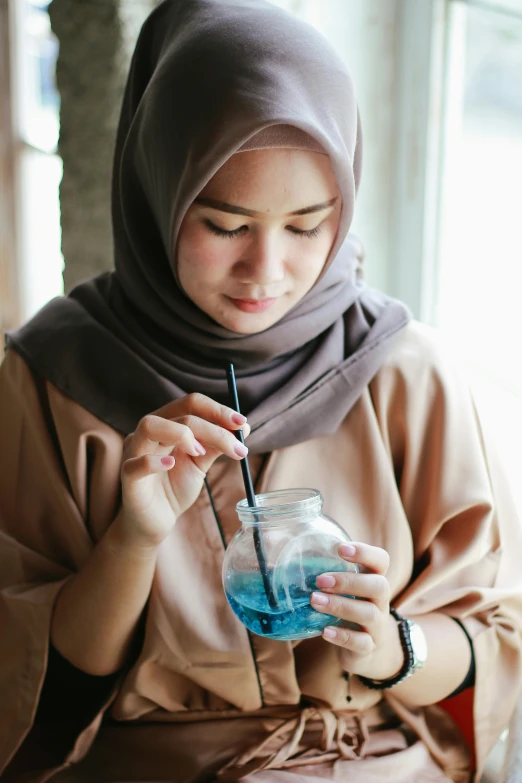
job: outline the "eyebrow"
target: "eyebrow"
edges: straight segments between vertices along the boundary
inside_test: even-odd
[[[255,211],[209,198],[201,197],[197,197],[194,202],[219,211],[251,217],[259,217],[264,215],[265,213]],[[334,205],[339,197],[335,197],[328,201],[300,209],[287,214],[285,217],[309,214],[322,211]]]

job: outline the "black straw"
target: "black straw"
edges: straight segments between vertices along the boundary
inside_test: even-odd
[[[270,607],[274,610],[278,608],[277,598],[274,594],[267,565],[267,560],[261,531],[259,527],[258,515],[254,514],[254,522],[253,531],[254,545],[265,590]],[[240,462],[248,504],[251,508],[257,506],[256,498],[248,462],[245,456]],[[238,414],[240,411],[239,402],[234,370],[234,366],[231,362],[227,367],[227,378],[228,388],[231,405]],[[239,441],[244,445],[244,438],[242,429],[238,429],[234,434]]]
[[[255,507],[257,504],[248,461],[245,456],[240,462],[245,488],[248,504],[251,507]],[[239,403],[233,363],[227,366],[227,377],[228,389],[231,402],[231,405],[237,413],[240,413]],[[234,432],[237,439],[245,446],[242,428]]]

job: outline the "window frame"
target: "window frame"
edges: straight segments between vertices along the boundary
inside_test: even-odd
[[[445,140],[451,118],[448,109],[455,96],[456,87],[450,80],[450,53],[461,57],[464,44],[462,38],[466,33],[464,20],[467,8],[477,8],[493,14],[522,19],[522,6],[519,14],[510,0],[397,0],[397,115],[395,131],[397,153],[390,215],[392,230],[389,255],[388,292],[407,303],[416,319],[437,326],[437,303],[439,280],[439,238],[442,221],[444,190],[443,179],[445,156]]]
[[[20,194],[19,165],[21,141],[17,133],[16,122],[17,113],[15,84],[16,0],[0,0],[0,94],[2,98],[2,110],[0,114],[0,332],[2,339],[0,355],[3,351],[4,335],[6,331],[19,325],[22,315],[20,267]]]
[[[437,241],[440,210],[440,198],[444,103],[445,97],[445,66],[447,57],[449,0],[399,0],[397,10],[398,15],[397,36],[397,114],[395,127],[396,145],[395,173],[391,214],[392,233],[390,247],[389,293],[406,302],[415,318],[434,325],[436,307],[437,283]]]

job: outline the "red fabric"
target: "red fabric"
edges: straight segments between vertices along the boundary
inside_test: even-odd
[[[473,715],[474,699],[474,688],[468,688],[451,698],[446,699],[440,702],[438,706],[442,707],[455,721],[458,725],[468,745],[471,752],[472,764],[472,768],[475,768],[475,754],[474,731]]]

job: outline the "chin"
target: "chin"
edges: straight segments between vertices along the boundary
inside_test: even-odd
[[[241,317],[243,318],[220,320],[221,325],[233,332],[244,335],[259,333],[267,329],[280,319],[261,319],[251,316],[248,318]]]
[[[235,313],[219,313],[212,317],[222,326],[236,333],[246,335],[259,333],[269,328],[279,321],[286,314],[287,310],[280,314],[245,314],[238,311],[234,307]]]

